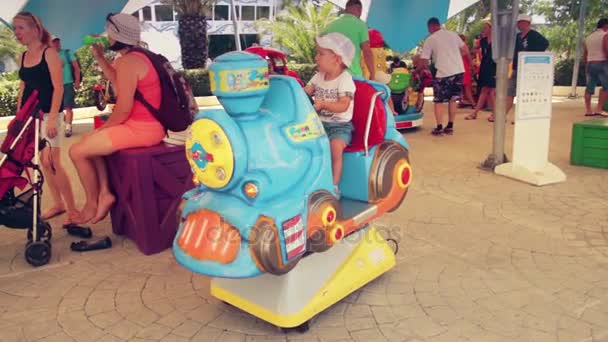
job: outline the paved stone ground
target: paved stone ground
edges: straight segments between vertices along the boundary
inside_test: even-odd
[[[5,341],[293,341],[488,341],[574,341],[579,342],[608,341],[608,171],[569,165],[571,123],[583,119],[581,102],[558,101],[554,107],[550,159],[569,175],[566,183],[538,188],[488,173],[477,168],[491,148],[491,126],[483,115],[476,121],[463,121],[465,110],[459,115],[454,136],[434,137],[428,134],[434,122],[429,114],[422,130],[405,134],[411,144],[415,178],[406,202],[395,212],[376,223],[385,234],[397,237],[400,243],[397,267],[315,318],[308,333],[283,335],[278,329],[210,298],[208,279],[191,273],[177,265],[169,250],[153,256],[143,256],[129,240],[112,235],[115,246],[108,250],[80,254],[69,251],[69,243],[75,240],[59,228],[55,228],[52,263],[44,268],[32,269],[23,259],[24,231],[2,230],[0,242],[0,340]],[[108,218],[94,227],[96,235],[111,234],[110,223]],[[88,124],[77,126],[76,132],[81,133],[92,128]],[[513,126],[508,125],[507,140],[510,149]],[[54,227],[61,227],[59,218],[52,221]],[[79,190],[77,199],[82,203],[84,194]]]

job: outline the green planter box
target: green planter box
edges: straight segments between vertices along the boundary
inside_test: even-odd
[[[573,129],[571,149],[571,164],[588,166],[608,169],[608,119],[595,119],[573,124]]]

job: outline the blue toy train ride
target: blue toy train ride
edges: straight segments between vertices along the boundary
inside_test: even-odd
[[[364,227],[372,220],[399,207],[405,196],[412,178],[412,171],[408,156],[409,146],[395,127],[395,120],[386,106],[391,91],[382,84],[356,78],[353,124],[355,128],[352,141],[345,151],[342,179],[339,185],[341,198],[337,198],[333,188],[330,145],[320,120],[300,84],[290,76],[268,75],[268,63],[259,56],[245,52],[232,52],[221,56],[210,67],[211,90],[218,98],[224,109],[201,110],[192,126],[186,146],[186,153],[193,171],[196,187],[185,194],[178,214],[180,222],[173,249],[177,262],[195,272],[220,278],[250,278],[266,273],[278,275],[288,273],[306,253],[326,251],[349,234]]]

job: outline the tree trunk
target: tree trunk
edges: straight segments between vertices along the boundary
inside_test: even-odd
[[[179,23],[178,32],[181,49],[182,67],[185,69],[191,69],[204,68],[207,58],[208,53],[207,40],[207,23],[205,17],[200,15],[182,15],[179,19]]]

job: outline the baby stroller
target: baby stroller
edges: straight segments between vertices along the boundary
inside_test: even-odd
[[[39,150],[44,147],[44,143],[40,141],[40,126],[41,114],[38,104],[38,94],[35,90],[23,105],[9,125],[7,135],[1,146],[0,151],[4,154],[0,159],[0,226],[17,229],[27,229],[27,242],[25,252],[26,261],[33,266],[41,266],[47,264],[51,257],[51,239],[52,235],[51,226],[46,222],[40,219],[40,201],[42,192],[43,176],[39,166]],[[15,188],[24,189],[29,184],[31,188],[15,196]],[[21,177],[25,170],[27,178]]]

